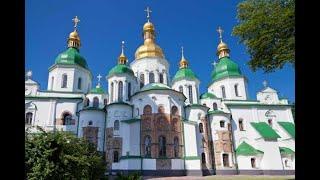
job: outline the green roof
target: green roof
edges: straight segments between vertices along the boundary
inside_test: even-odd
[[[294,154],[295,152],[289,148],[283,147],[279,147],[280,153],[281,154]]]
[[[78,49],[70,47],[65,51],[64,52],[59,54],[55,61],[55,64],[78,65],[86,69],[89,69],[86,61],[80,54]]]
[[[267,124],[268,123],[262,122],[257,123],[251,122],[251,123],[251,124],[259,133],[263,138],[270,139],[276,139],[281,137]]]
[[[280,124],[288,133],[293,138],[295,138],[295,125],[293,123],[289,122],[278,122],[278,124]]]
[[[182,68],[178,70],[173,79],[172,82],[177,81],[183,79],[189,79],[194,80],[198,79],[191,69],[189,68]]]
[[[265,153],[261,151],[256,149],[244,141],[236,148],[236,155],[242,155],[247,156],[261,154]]]
[[[214,94],[207,92],[203,94],[200,96],[200,99],[208,99],[206,98],[212,99],[217,98]]]
[[[104,94],[105,93],[103,89],[102,88],[102,87],[97,86],[97,87],[90,90],[90,93],[93,94]]]
[[[160,83],[152,83],[145,85],[141,90],[141,91],[152,90],[158,90],[167,89],[171,89],[170,87],[164,84]]]
[[[134,75],[134,74],[130,67],[124,64],[118,64],[110,70],[108,74],[108,76],[109,76],[117,74],[121,74],[126,73],[130,75]]]
[[[221,58],[215,67],[213,71],[211,76],[213,81],[214,81],[227,77],[235,77],[242,76],[241,73],[239,66],[228,57],[224,57],[222,58]]]
[[[229,114],[220,110],[210,110],[209,112],[208,110],[208,114]]]

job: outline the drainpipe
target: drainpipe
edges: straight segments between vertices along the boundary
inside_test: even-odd
[[[77,130],[76,135],[79,136],[78,132],[80,123],[79,121],[80,119],[80,112],[79,108],[78,108],[80,103],[84,101],[82,100],[78,102],[77,103],[77,108],[76,112],[77,118],[78,119],[77,122]]]
[[[230,131],[231,135],[232,151],[233,153],[232,154],[234,161],[236,164],[236,169],[238,175],[239,173],[239,171],[237,159],[235,149],[236,149],[235,147],[235,143],[233,142],[234,138],[233,128],[232,127],[232,123],[233,119],[231,113],[230,115],[230,126],[231,130],[230,128],[231,133]]]

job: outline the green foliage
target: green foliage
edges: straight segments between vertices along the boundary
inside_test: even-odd
[[[39,128],[40,132],[32,134],[27,131],[25,137],[25,161],[26,177],[31,180],[52,179],[99,179],[103,177],[106,169],[104,161],[101,154],[96,149],[94,145],[81,138],[77,138],[75,135],[65,132],[46,132]]]
[[[233,35],[240,37],[240,42],[247,46],[247,49],[251,59],[248,63],[251,69],[254,71],[261,69],[265,72],[272,72],[283,67],[287,63],[295,67],[295,0],[246,0],[238,4],[238,13],[237,17],[239,21],[238,25],[233,28]]]
[[[135,172],[137,173],[133,173],[128,175],[122,175],[121,173],[117,173],[117,175],[116,180],[141,180],[142,178],[142,177],[139,173]]]

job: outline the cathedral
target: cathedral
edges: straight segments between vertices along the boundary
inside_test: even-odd
[[[124,42],[122,42],[122,49],[115,66],[105,75],[108,89],[103,89],[100,84],[102,76],[98,75],[98,84],[92,84],[93,76],[85,58],[80,53],[81,42],[77,26],[80,21],[77,16],[73,20],[75,29],[69,34],[66,50],[57,55],[54,63],[49,69],[47,90],[41,90],[39,83],[33,80],[31,71],[27,72],[25,82],[25,128],[36,134],[36,126],[40,126],[46,131],[68,131],[95,144],[98,151],[103,152],[109,173],[113,174],[119,172],[126,173],[139,172],[143,175],[171,176],[229,174],[274,175],[293,175],[295,171],[295,126],[290,104],[287,99],[279,99],[277,91],[264,82],[255,99],[248,99],[247,79],[231,56],[229,47],[221,38],[222,29],[218,28],[220,42],[217,47],[217,62],[214,66],[211,76],[211,81],[208,85],[207,92],[200,94],[199,89],[200,80],[192,70],[190,65],[182,50],[179,69],[171,79],[169,75],[169,63],[166,59],[164,52],[156,42],[155,26],[150,20],[150,11],[147,7],[147,20],[142,28],[143,34],[143,43],[136,49],[134,61],[129,62],[124,51]]]

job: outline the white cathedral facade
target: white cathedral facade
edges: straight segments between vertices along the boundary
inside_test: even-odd
[[[76,28],[69,35],[67,49],[58,55],[54,63],[49,69],[47,90],[40,90],[39,84],[32,79],[31,72],[27,73],[25,84],[25,127],[36,133],[36,126],[40,126],[47,131],[68,131],[86,139],[95,144],[98,150],[104,153],[109,172],[129,172],[138,171],[145,175],[176,175],[243,174],[295,174],[295,127],[291,107],[286,99],[279,99],[277,91],[266,85],[257,94],[256,100],[248,99],[247,78],[241,73],[238,65],[230,58],[230,49],[222,40],[220,30],[220,42],[217,49],[218,62],[215,64],[207,92],[200,94],[199,89],[200,81],[190,68],[182,52],[179,69],[171,80],[169,73],[169,64],[161,48],[156,44],[155,27],[150,21],[148,15],[148,21],[143,25],[144,43],[135,51],[135,59],[129,63],[124,53],[123,47],[117,63],[105,77],[109,88],[105,91],[100,85],[100,74],[98,86],[93,86],[92,82],[93,76],[84,57],[80,53],[81,42],[76,26],[79,21],[77,16],[74,20]]]

